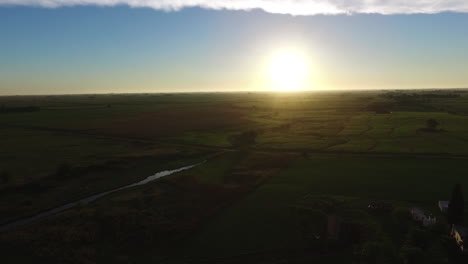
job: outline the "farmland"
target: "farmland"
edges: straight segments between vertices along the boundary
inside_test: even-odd
[[[206,161],[197,167],[142,186],[115,193],[91,203],[53,216],[39,222],[0,234],[1,253],[8,260],[17,263],[29,263],[33,260],[64,263],[138,263],[150,261],[173,263],[309,263],[314,260],[323,263],[365,263],[361,254],[369,241],[390,248],[385,257],[391,260],[399,259],[415,225],[394,223],[394,214],[374,214],[365,209],[371,200],[386,200],[396,208],[420,207],[432,213],[444,224],[444,216],[438,211],[437,200],[449,200],[453,184],[460,183],[468,189],[468,92],[464,90],[394,91],[322,91],[297,93],[211,93],[177,94],[127,94],[0,97],[0,223],[4,224],[94,194],[138,181],[156,172]],[[320,220],[332,212],[365,232],[347,246],[330,244],[309,238],[301,225],[305,214],[314,234],[319,232]],[[433,253],[425,259],[434,263],[449,261],[437,229],[425,234],[434,242],[418,246]],[[433,128],[428,124],[431,119],[437,123]]]

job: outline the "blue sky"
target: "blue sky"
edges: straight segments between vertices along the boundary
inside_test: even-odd
[[[168,12],[147,8],[81,6],[52,8],[13,6],[2,6],[0,13],[0,94],[106,93],[115,92],[239,91],[268,89],[259,83],[265,78],[265,65],[272,54],[286,47],[294,47],[304,52],[310,62],[315,80],[310,89],[371,89],[468,87],[468,14],[456,13],[385,15],[378,14],[322,15],[293,16],[288,14],[272,14],[261,10],[245,11],[201,9],[197,7]]]

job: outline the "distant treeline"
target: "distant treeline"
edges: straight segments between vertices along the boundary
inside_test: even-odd
[[[380,97],[385,99],[382,101],[372,102],[366,106],[366,110],[370,111],[374,111],[377,113],[389,113],[393,111],[444,111],[444,109],[441,109],[430,103],[431,101],[439,99],[449,99],[462,97],[460,93],[450,92],[439,92],[416,92],[412,93],[400,92],[391,92],[385,93],[380,95]]]
[[[40,107],[34,106],[15,107],[6,107],[2,105],[0,108],[0,113],[18,113],[29,112],[33,112],[40,111]]]
[[[391,98],[397,100],[403,100],[408,99],[406,100],[416,99],[437,98],[457,98],[461,96],[460,94],[456,93],[435,92],[431,92],[433,93],[413,93],[409,94],[405,93],[388,93],[381,95],[384,97]]]

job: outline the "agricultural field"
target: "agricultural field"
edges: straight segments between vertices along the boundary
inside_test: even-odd
[[[198,164],[194,167],[140,186],[126,189],[18,228],[0,233],[0,254],[11,263],[29,263],[34,260],[52,263],[261,263],[398,263],[421,251],[427,252],[424,263],[457,263],[447,252],[445,217],[437,207],[437,200],[449,200],[453,186],[459,182],[468,191],[468,90],[400,90],[396,91],[322,91],[298,93],[109,94],[105,95],[23,96],[0,97],[0,225],[6,224],[79,199],[137,182],[157,172]],[[403,212],[418,206],[438,218],[438,224],[427,230],[408,220]],[[323,226],[329,217],[339,218],[346,227],[344,240],[330,241],[323,239]],[[366,208],[373,200],[382,200],[391,205],[392,211],[372,212]]]

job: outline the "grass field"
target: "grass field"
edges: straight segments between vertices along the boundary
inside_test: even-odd
[[[230,256],[269,249],[302,248],[307,246],[298,228],[294,207],[307,195],[336,197],[348,200],[354,209],[368,216],[366,208],[370,200],[389,200],[396,206],[419,206],[437,214],[437,201],[448,199],[453,182],[460,182],[467,186],[468,160],[449,160],[429,158],[399,158],[387,157],[383,158],[324,155],[307,158],[300,158],[288,168],[283,170],[257,189],[211,220],[190,244],[188,253],[203,258]],[[374,164],[370,168],[369,163]]]
[[[129,94],[7,97],[0,97],[0,223],[5,223],[97,193],[138,181],[156,172],[208,160],[204,164],[146,185],[116,193],[90,204],[61,213],[37,223],[0,234],[0,247],[6,260],[26,264],[37,259],[54,263],[139,263],[151,261],[169,263],[205,262],[212,263],[363,263],[360,254],[369,242],[385,244],[390,240],[392,257],[398,258],[417,226],[405,225],[405,231],[399,230],[393,214],[374,214],[365,209],[371,200],[386,200],[396,208],[420,207],[435,214],[443,223],[444,216],[438,212],[437,200],[449,200],[454,183],[468,184],[468,93],[464,90],[422,91],[405,91],[274,93]],[[347,224],[360,231],[360,238],[346,246],[311,240],[301,225],[306,216],[313,232],[318,232],[324,217],[338,213]],[[424,234],[436,242],[419,247],[432,252],[427,261],[436,264],[448,260],[437,230]],[[427,119],[435,119],[439,125],[435,128],[427,128]]]

